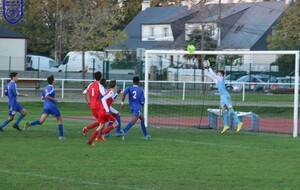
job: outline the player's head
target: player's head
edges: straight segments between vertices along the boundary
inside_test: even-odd
[[[17,77],[18,73],[14,72],[10,73],[10,77],[12,81],[14,78],[17,80]]]
[[[98,71],[94,73],[94,76],[95,80],[100,81],[100,80],[102,77],[102,73],[99,71]]]
[[[109,88],[115,88],[116,86],[116,80],[111,80],[109,83]]]
[[[134,76],[136,77],[133,77],[133,83],[137,85],[138,83],[139,85],[140,80],[138,76]]]
[[[104,87],[108,86],[107,85],[106,79],[102,78],[100,81],[100,84]]]
[[[53,84],[54,82],[54,75],[50,75],[47,79],[48,84]]]
[[[217,73],[218,76],[224,77],[225,72],[222,70],[218,70]]]

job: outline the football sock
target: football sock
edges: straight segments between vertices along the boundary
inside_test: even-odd
[[[116,119],[117,120],[119,124],[116,129],[116,133],[119,134],[120,134],[121,126],[121,117],[119,116],[117,116]]]
[[[7,119],[7,120],[4,121],[0,126],[0,128],[2,128],[6,126],[6,125],[11,121]]]
[[[223,111],[223,114],[224,126],[228,126],[228,111]]]
[[[124,133],[125,133],[130,130],[130,128],[135,124],[131,122],[130,121],[124,129],[123,128]]]
[[[109,133],[113,128],[114,130],[114,128],[111,124],[110,126],[103,130],[102,133],[103,134]]]
[[[107,125],[108,127],[112,125],[114,123],[110,121],[109,121]],[[102,134],[108,134],[108,136],[110,131],[103,133],[103,132],[102,130]]]
[[[147,136],[147,132],[144,122],[144,120],[141,121],[141,126],[143,133],[145,137]]]
[[[30,126],[41,124],[40,123],[40,121],[38,120],[36,120],[32,122],[31,121]]]
[[[26,115],[21,114],[18,118],[16,122],[14,122],[18,125],[20,122],[25,116]]]
[[[232,115],[234,119],[235,123],[239,124],[240,122],[239,118],[238,117],[233,108],[231,110],[230,108],[230,112],[229,110],[230,114],[232,114]]]
[[[59,136],[62,137],[64,136],[63,125],[64,124],[59,124],[58,127],[59,132]]]
[[[90,143],[92,143],[95,139],[99,133],[99,131],[95,130],[89,140]]]
[[[99,122],[94,122],[96,123],[93,123],[86,127],[88,130],[92,129],[98,126],[99,126]]]

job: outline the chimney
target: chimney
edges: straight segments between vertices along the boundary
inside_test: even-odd
[[[142,11],[143,11],[148,8],[150,7],[151,1],[152,0],[143,0],[142,5]]]

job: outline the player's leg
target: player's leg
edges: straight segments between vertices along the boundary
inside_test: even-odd
[[[105,123],[101,123],[101,121],[98,127],[93,133],[88,142],[88,144],[94,146],[94,144],[95,146],[94,141],[99,133],[100,133],[101,129],[103,128]]]
[[[114,122],[105,129],[101,132],[102,134],[103,135],[107,134],[108,133],[119,125],[119,124],[115,117],[110,114],[110,115],[107,116],[109,121]],[[103,138],[103,136],[101,137]]]
[[[56,118],[58,122],[58,126],[59,136],[59,140],[60,140],[64,139],[64,135],[63,124],[62,120],[61,115],[57,116],[56,117]]]
[[[3,131],[3,128],[14,119],[15,111],[13,111],[13,107],[11,106],[9,106],[8,118],[2,123],[0,125],[0,131]]]
[[[83,128],[83,132],[86,137],[87,135],[89,130],[90,130],[98,126],[99,126],[99,122],[97,122],[99,121],[95,122]],[[90,111],[92,111],[92,116],[97,119],[98,119],[99,115],[99,111],[98,109],[94,109]]]
[[[21,113],[20,114],[20,115],[14,124],[13,127],[14,128],[20,131],[22,130],[19,128],[19,124],[22,119],[26,116],[27,112],[20,104],[17,104],[15,108],[16,111]]]
[[[121,136],[122,134],[122,139],[125,140],[125,138],[127,131],[129,131],[132,126],[134,126],[134,125],[138,119],[140,114],[136,111],[134,110],[132,110],[132,115],[133,113],[131,120],[126,126],[123,130],[120,130]]]
[[[220,105],[222,109],[222,112],[224,124],[223,131],[222,129],[221,134],[223,134],[227,132],[230,128],[228,125],[228,110],[226,108],[228,97],[223,95],[221,95],[220,98]]]
[[[139,117],[139,118],[141,122],[141,126],[143,133],[145,139],[148,140],[150,136],[148,135],[144,120],[144,116],[141,114]]]
[[[30,127],[36,125],[42,125],[44,121],[45,121],[49,114],[51,114],[51,110],[44,109],[42,114],[39,120],[35,120],[31,122],[27,122],[23,127],[23,130],[25,130]]]
[[[239,132],[241,129],[243,125],[243,124],[239,119],[237,115],[232,106],[230,107],[229,108],[229,113],[233,116],[234,120],[234,122],[238,124],[238,126],[236,132]]]
[[[110,109],[110,113],[115,117],[119,124],[116,128],[116,136],[118,137],[122,135],[120,135],[121,125],[121,121],[120,114],[116,109],[111,106]],[[108,125],[108,126],[112,125],[112,123],[111,121]]]

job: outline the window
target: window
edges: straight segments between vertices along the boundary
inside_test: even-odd
[[[163,28],[163,33],[164,37],[167,37],[168,35],[168,28],[166,27]]]
[[[154,35],[154,27],[150,27],[150,36],[153,37]]]

